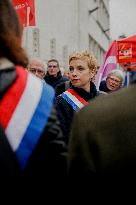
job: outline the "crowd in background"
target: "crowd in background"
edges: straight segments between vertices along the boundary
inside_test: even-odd
[[[125,173],[127,175],[136,173],[136,141],[135,132],[136,122],[135,118],[136,114],[136,110],[134,104],[136,98],[135,85],[135,78],[132,85],[127,88],[123,88],[123,84],[125,79],[125,72],[121,69],[116,69],[110,72],[100,85],[99,90],[97,90],[94,81],[98,65],[95,56],[87,51],[77,51],[72,53],[69,57],[69,67],[66,71],[61,68],[57,59],[49,59],[46,66],[42,59],[34,58],[29,59],[20,44],[21,32],[19,21],[15,11],[9,0],[0,1],[0,9],[1,13],[0,18],[0,112],[0,150],[1,176],[6,176],[14,177],[16,176],[36,178],[41,178],[45,181],[49,179],[68,177],[76,179],[83,178],[88,181],[90,178],[94,180],[96,176],[102,177]]]

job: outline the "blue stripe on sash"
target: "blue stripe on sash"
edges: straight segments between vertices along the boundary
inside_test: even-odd
[[[43,88],[40,101],[39,102],[29,125],[27,129],[21,142],[19,147],[16,152],[17,156],[18,159],[21,166],[21,168],[25,168],[27,162],[29,158],[39,139],[47,123],[51,110],[53,103],[54,95],[55,95],[54,91],[52,87],[46,84],[43,84]]]
[[[79,111],[80,110],[78,106],[64,93],[62,93],[61,96],[72,106],[75,111]]]

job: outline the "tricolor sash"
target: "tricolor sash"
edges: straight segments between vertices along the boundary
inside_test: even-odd
[[[60,95],[72,106],[72,108],[76,111],[78,111],[88,104],[88,102],[87,102],[77,94],[74,90],[70,88],[70,89],[67,90]]]
[[[49,86],[33,75],[24,70],[19,67],[16,68],[17,74],[17,78],[13,84],[6,93],[0,102],[0,122],[5,130],[6,135],[11,146],[14,152],[15,152],[21,168],[25,168],[26,164],[34,149],[45,127],[49,117],[53,103],[54,95],[54,90]]]

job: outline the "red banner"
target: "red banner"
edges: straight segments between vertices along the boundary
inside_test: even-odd
[[[127,38],[122,39],[113,41],[111,44],[111,45],[105,55],[103,62],[98,71],[95,79],[95,83],[98,89],[99,89],[100,82],[104,79],[111,70],[116,69],[118,63],[124,70],[131,71],[136,71],[136,35],[134,35]]]
[[[17,11],[18,15],[20,16],[23,27],[30,26],[35,26],[35,9],[34,0],[12,0],[14,6]]]
[[[120,63],[135,62],[136,62],[136,43],[134,42],[119,42],[118,45],[118,62]]]
[[[117,59],[119,64],[126,70],[136,71],[136,35],[123,39],[117,41]]]

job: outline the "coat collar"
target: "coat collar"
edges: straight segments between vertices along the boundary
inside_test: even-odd
[[[0,70],[11,69],[11,67],[14,67],[14,65],[11,61],[6,58],[0,58]]]
[[[97,92],[95,84],[92,82],[90,82],[90,92],[88,92],[81,88],[79,88],[72,86],[71,87],[77,94],[87,101],[95,97],[95,95],[96,97],[98,93]]]
[[[0,100],[4,94],[14,81],[16,78],[16,70],[14,64],[5,58],[0,58]]]

